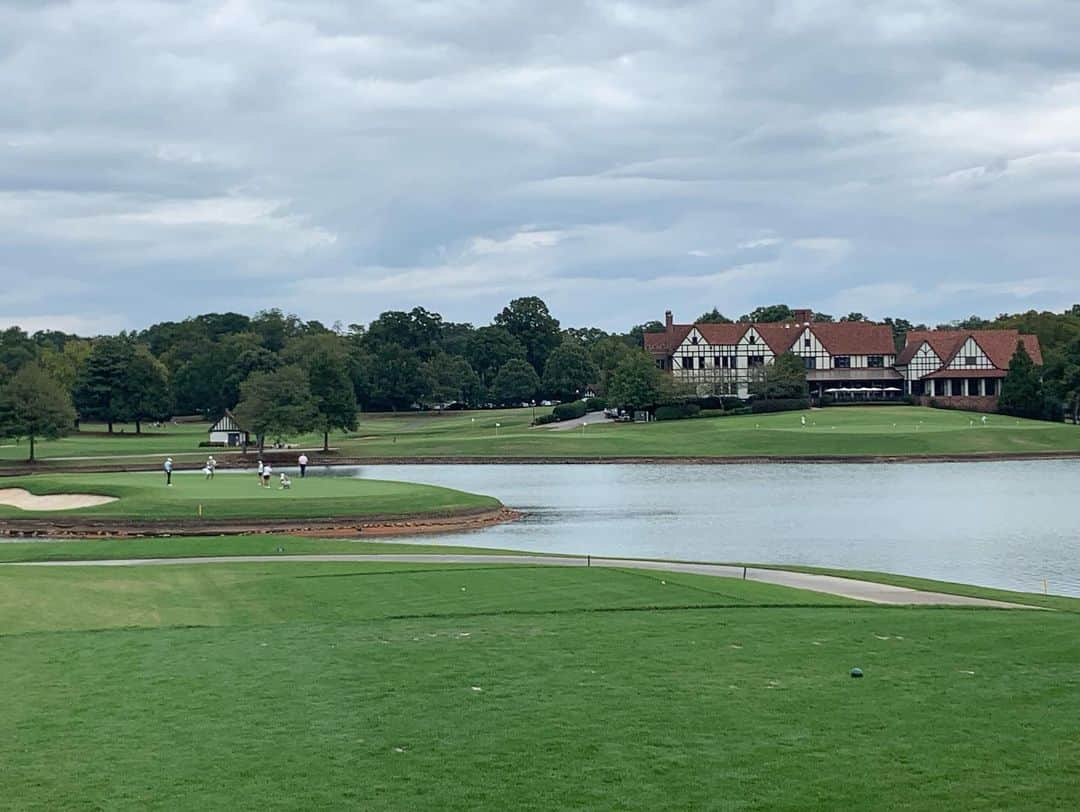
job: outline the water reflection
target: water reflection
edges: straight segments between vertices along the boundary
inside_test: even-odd
[[[1080,461],[1035,461],[950,464],[874,465],[526,465],[390,466],[320,469],[318,475],[360,476],[437,484],[495,496],[508,505],[529,511],[526,521],[442,539],[473,545],[537,551],[727,561],[790,563],[879,570],[1037,592],[1046,578],[1052,593],[1080,595],[1080,550],[1076,503],[1080,490]]]

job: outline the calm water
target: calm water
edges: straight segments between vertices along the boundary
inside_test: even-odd
[[[440,541],[535,551],[725,561],[792,563],[878,570],[1028,591],[1041,591],[1044,578],[1054,593],[1080,596],[1080,460],[911,465],[533,465],[377,466],[333,470],[335,474],[431,483],[491,495],[530,514],[526,520],[470,534],[442,537]]]

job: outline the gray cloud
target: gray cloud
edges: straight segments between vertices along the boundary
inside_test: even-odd
[[[0,322],[113,329],[210,310],[280,306],[323,321],[365,321],[384,309],[423,304],[456,319],[484,322],[510,297],[538,292],[566,323],[622,328],[671,309],[688,318],[714,304],[734,315],[766,301],[932,320],[1033,307],[1064,307],[1080,299],[1076,268],[1080,160],[1080,9],[1072,0],[848,2],[801,0],[702,2],[451,0],[425,2],[114,2],[18,3],[0,1],[0,286]]]

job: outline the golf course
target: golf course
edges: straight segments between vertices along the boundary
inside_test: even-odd
[[[446,553],[449,548],[277,537],[270,539],[177,539],[0,545],[0,577],[0,676],[7,694],[0,716],[0,795],[20,808],[200,809],[213,808],[621,808],[628,809],[865,807],[931,809],[962,799],[968,809],[1030,809],[1076,805],[1080,749],[1072,728],[1080,707],[1075,663],[1080,655],[1080,601],[970,589],[976,593],[1052,609],[884,606],[749,580],[625,568],[517,566],[494,563],[459,564],[289,560],[291,554]],[[125,556],[262,553],[273,543],[278,558],[270,561],[133,566]],[[46,558],[67,566],[27,565]]]
[[[322,436],[306,435],[289,438],[293,447],[310,449],[314,459],[339,460],[480,459],[574,459],[589,460],[701,458],[733,459],[868,458],[988,457],[1080,453],[1080,430],[1072,425],[991,415],[984,426],[980,414],[906,406],[853,406],[757,415],[739,415],[641,424],[605,422],[567,430],[551,426],[531,427],[533,409],[519,409],[418,413],[379,413],[362,415],[356,432],[330,434],[331,454],[320,453]],[[37,442],[38,468],[55,470],[116,464],[159,467],[164,455],[173,455],[181,465],[200,466],[208,451],[198,447],[206,438],[207,423],[180,423],[135,434],[133,427],[119,425],[111,436],[92,424],[59,440]],[[9,442],[0,448],[0,469],[18,467],[26,456],[26,447]],[[225,449],[210,449],[224,466],[239,462],[253,467],[256,455]],[[536,408],[536,415],[548,412],[550,408]],[[296,451],[285,454],[291,463]]]
[[[112,474],[51,474],[6,478],[0,481],[0,518],[64,517],[69,518],[117,519],[126,522],[159,522],[164,519],[180,519],[190,524],[225,519],[256,523],[269,519],[311,519],[315,518],[452,516],[499,510],[498,500],[441,487],[342,477],[297,477],[291,488],[283,489],[273,481],[269,488],[260,486],[254,473],[248,476],[238,472],[207,478],[200,473],[176,473],[171,486],[166,486],[164,475],[146,473]]]

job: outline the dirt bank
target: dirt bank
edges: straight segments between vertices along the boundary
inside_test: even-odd
[[[220,521],[189,519],[163,520],[119,520],[55,517],[0,519],[0,536],[58,538],[134,538],[138,537],[285,534],[325,537],[377,537],[471,531],[515,520],[521,517],[522,513],[506,508],[476,509],[450,513],[404,516],[339,517],[324,519],[270,520],[242,519]]]

